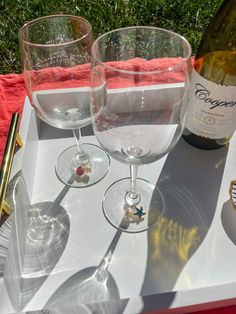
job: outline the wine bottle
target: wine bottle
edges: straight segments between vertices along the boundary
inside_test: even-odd
[[[236,0],[225,0],[221,4],[214,17],[207,28],[202,38],[197,52],[195,58],[191,79],[191,85],[189,93],[189,103],[186,127],[183,133],[183,138],[189,143],[199,148],[206,149],[215,149],[226,145],[229,141],[236,128]]]

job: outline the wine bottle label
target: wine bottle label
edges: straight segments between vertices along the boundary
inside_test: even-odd
[[[189,93],[189,104],[187,117],[186,128],[190,130],[193,133],[200,136],[212,139],[220,139],[232,135],[236,127],[236,86],[225,86],[219,85],[204,78],[193,68],[191,80],[191,87]]]

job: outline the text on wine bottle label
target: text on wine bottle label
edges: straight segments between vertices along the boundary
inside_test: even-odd
[[[236,128],[236,86],[223,86],[207,80],[197,73],[198,72],[193,68],[191,80],[191,87],[188,95],[189,97],[189,102],[186,126],[190,131],[197,135],[208,138],[215,139],[223,138],[232,135]]]

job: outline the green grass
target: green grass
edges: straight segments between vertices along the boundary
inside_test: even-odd
[[[193,54],[195,53],[201,37],[206,27],[222,0],[1,0],[0,5],[0,73],[4,74],[12,72],[20,73],[21,69],[18,40],[18,30],[24,23],[38,17],[52,14],[63,13],[78,15],[82,16],[91,22],[95,38],[105,32],[116,28],[135,25],[142,25],[162,27],[178,32],[187,38],[192,46]]]

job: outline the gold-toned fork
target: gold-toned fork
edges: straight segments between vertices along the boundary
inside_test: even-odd
[[[19,147],[23,146],[23,143],[17,131],[18,127],[19,117],[19,113],[13,113],[11,121],[7,139],[5,148],[2,160],[2,165],[0,171],[0,221],[3,214],[6,214],[7,216],[11,214],[12,210],[5,199],[7,188],[8,183],[13,159],[15,148],[16,145],[21,146]]]

